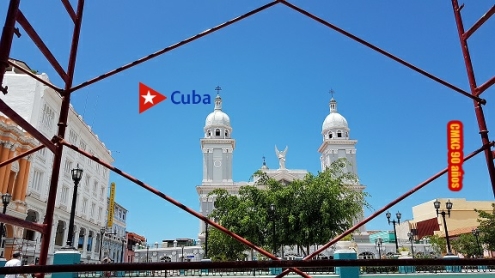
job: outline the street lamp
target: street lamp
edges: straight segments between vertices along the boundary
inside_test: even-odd
[[[105,234],[106,230],[106,228],[101,228],[100,231],[100,246],[99,259],[101,262],[102,258],[101,258],[102,256],[102,250],[103,238]]]
[[[275,212],[276,208],[275,204],[271,204],[269,208],[270,216],[270,217],[272,221],[272,228],[273,246],[273,255],[277,256],[276,255],[277,250],[276,237],[275,218]]]
[[[2,195],[3,210],[3,214],[6,214],[6,209],[12,198],[12,195],[8,193],[6,193]],[[0,225],[0,247],[2,248],[4,247],[3,240],[4,229],[4,225],[3,221]],[[0,255],[1,258],[3,258],[3,248],[2,251]]]
[[[413,259],[414,257],[414,251],[413,246],[414,238],[414,234],[412,232],[408,232],[408,234],[406,235],[408,235],[411,246],[411,253]]]
[[[121,238],[122,243],[121,254],[121,263],[125,262],[124,261],[124,245],[126,241],[126,238],[124,237]]]
[[[397,219],[390,220],[391,216],[391,213],[387,211],[386,216],[388,220],[388,224],[392,223],[393,224],[394,232],[395,241],[396,249],[396,253],[399,253],[398,248],[399,250],[398,243],[398,242],[396,230],[396,224],[400,224],[401,214],[402,213],[398,212],[396,213],[396,217]]]
[[[381,254],[381,250],[383,242],[383,239],[381,238],[377,238],[376,240],[375,238],[375,243],[379,253],[379,259],[383,258],[382,257]]]
[[[480,257],[482,257],[483,253],[479,242],[479,232],[478,228],[472,230],[472,234],[475,236],[476,240],[477,248],[479,252]],[[476,257],[478,257],[477,255]]]
[[[453,255],[451,248],[448,231],[445,215],[447,214],[450,218],[450,212],[452,208],[453,205],[451,201],[449,199],[446,203],[446,207],[447,211],[446,213],[443,209],[441,212],[439,211],[440,207],[440,201],[436,200],[434,203],[434,206],[436,210],[437,216],[440,214],[442,215],[444,227],[445,232],[448,251],[447,255]]]
[[[77,164],[76,168],[71,170],[71,174],[74,185],[71,210],[69,224],[68,236],[66,244],[67,245],[61,249],[77,249],[73,246],[74,226],[74,221],[76,206],[77,192],[78,184],[80,181],[82,177],[83,170],[79,168],[79,165]]]

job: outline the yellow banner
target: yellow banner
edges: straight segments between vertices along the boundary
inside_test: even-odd
[[[115,193],[115,189],[116,185],[113,181],[111,184],[110,193],[110,195],[108,207],[108,214],[107,223],[107,227],[111,228],[113,225],[114,211]]]

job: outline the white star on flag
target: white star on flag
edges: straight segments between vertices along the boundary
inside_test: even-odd
[[[145,98],[144,104],[148,103],[148,102],[152,104],[154,104],[153,102],[153,98],[157,97],[155,96],[157,95],[152,95],[151,96],[150,91],[148,91],[147,95],[141,95],[141,97]]]

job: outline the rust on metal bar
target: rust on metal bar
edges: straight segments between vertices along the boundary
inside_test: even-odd
[[[464,30],[462,19],[460,11],[457,0],[452,0],[452,5],[455,17],[456,25],[458,30],[458,34],[465,63],[466,70],[468,78],[471,91],[473,95],[476,95],[477,88],[474,71],[468,47],[467,40],[463,38]],[[486,123],[485,117],[480,103],[473,100],[474,110],[478,124],[481,140],[483,145],[487,145],[490,141],[488,135],[488,129]],[[493,160],[494,158],[492,151],[489,149],[485,149],[485,158],[490,180],[492,187],[493,194],[495,197],[495,165]]]
[[[362,226],[387,210],[398,203],[411,195],[443,175],[448,172],[448,167],[447,167],[412,189],[399,197],[374,213],[365,219],[355,225],[340,235],[336,237],[326,244],[321,247],[310,255],[306,256],[303,260],[308,260],[316,256],[358,228]],[[490,142],[489,144],[485,145],[464,157],[463,162],[467,161],[473,157],[494,145],[495,145],[495,142]],[[280,274],[275,277],[280,278],[288,274],[291,271],[287,269]]]
[[[483,15],[471,28],[462,35],[463,39],[467,40],[472,34],[488,20],[495,12],[495,5],[493,5],[488,11],[488,12]]]
[[[68,78],[66,73],[48,48],[43,41],[39,36],[19,9],[17,16],[17,21],[22,27],[40,50],[56,71],[64,81]]]
[[[38,81],[47,86],[60,93],[62,90],[61,88],[57,87],[49,82],[45,80],[44,80],[35,74],[21,67],[9,60],[8,63],[13,67],[28,75]]]
[[[68,0],[61,0],[69,15],[73,22],[76,23],[76,20],[77,18],[72,6]]]
[[[174,49],[207,35],[223,28],[248,17],[272,6],[278,3],[278,1],[274,1],[272,2],[260,7],[240,16],[216,26],[210,29],[204,31],[194,36],[188,38],[182,41],[167,47],[135,61],[127,64],[116,69],[84,82],[72,88],[71,91],[75,91],[106,78],[144,62],[151,59],[168,52]]]
[[[405,61],[390,53],[385,51],[374,45],[334,25],[288,2],[282,1],[283,4],[303,14],[344,35],[366,46],[403,65],[433,80],[463,95],[483,104],[486,104],[486,100],[473,95],[425,71],[410,63]]]
[[[16,112],[1,99],[0,100],[0,111],[5,114],[5,115],[16,123],[32,136],[39,141],[49,149],[52,151],[55,151],[55,147],[53,143],[48,139],[40,132]]]
[[[58,180],[63,152],[63,145],[57,144],[54,156],[51,178],[46,210],[46,217],[44,218],[45,230],[41,242],[39,264],[44,265],[47,263],[48,254],[50,243],[51,234],[53,226],[53,218],[58,184]],[[64,92],[71,88],[74,74],[79,38],[81,28],[84,5],[84,0],[79,0],[76,13],[76,20],[73,31],[67,71],[67,77],[65,80]],[[58,125],[58,137],[64,138],[67,125],[70,108],[70,93],[63,93]]]
[[[44,145],[40,145],[32,149],[22,153],[12,158],[2,162],[0,162],[0,168],[11,163],[15,161],[31,154],[45,147]]]
[[[495,76],[492,77],[492,78],[480,86],[476,89],[476,95],[480,96],[479,95],[481,94],[490,87],[495,84]]]
[[[264,255],[269,257],[273,259],[278,259],[277,257],[237,235],[229,231],[225,228],[217,223],[211,220],[207,217],[201,214],[179,202],[158,190],[150,186],[136,178],[125,172],[100,159],[94,155],[80,149],[76,146],[72,144],[61,138],[59,138],[59,143],[81,154],[107,168],[114,172],[138,185],[156,195],[169,202],[190,214],[227,234],[231,236],[240,242],[254,249]]]
[[[15,31],[15,26],[16,18],[18,11],[20,0],[11,0],[8,9],[5,22],[0,40],[0,90],[3,94],[7,94],[8,90],[7,86],[3,87],[3,80],[6,69],[8,65],[8,61],[12,44],[13,38]]]
[[[29,221],[24,220],[10,215],[4,214],[0,214],[0,222],[13,225],[16,226],[25,228],[38,232],[43,233],[44,229],[44,225]]]

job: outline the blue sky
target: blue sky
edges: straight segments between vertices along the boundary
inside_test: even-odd
[[[481,146],[472,101],[281,4],[277,5],[255,15],[149,61],[73,93],[73,105],[111,151],[115,159],[114,165],[189,207],[199,210],[199,203],[195,188],[202,180],[202,156],[199,140],[202,136],[205,117],[213,110],[213,105],[175,105],[167,100],[143,113],[138,113],[138,83],[142,82],[167,96],[176,91],[215,95],[215,86],[222,86],[223,110],[230,116],[236,145],[234,156],[234,180],[245,181],[261,166],[263,155],[272,169],[278,166],[273,146],[288,147],[286,166],[293,169],[304,169],[316,173],[320,168],[318,148],[321,143],[321,125],[329,111],[330,89],[334,89],[339,111],[348,120],[351,138],[358,140],[357,165],[359,177],[371,195],[369,201],[375,209],[379,209],[445,167],[447,162],[446,125],[451,119],[464,122],[466,155]],[[263,5],[269,1],[190,1],[114,1],[86,1],[74,83],[80,83],[187,38]],[[465,90],[469,87],[450,1],[290,1],[296,5]],[[110,180],[117,183],[116,200],[129,210],[127,229],[143,235],[151,242],[180,237],[197,238],[200,220],[113,173]],[[438,197],[465,198],[472,200],[494,200],[483,154],[465,163],[464,189],[456,193],[448,190],[445,176],[391,208],[391,212],[401,211],[405,220],[412,217],[411,207]],[[59,0],[40,3],[23,1],[20,8],[61,63],[66,69],[72,26]],[[494,75],[495,22],[492,18],[469,41],[477,80],[480,85]],[[10,57],[25,61],[30,67],[48,74],[55,85],[62,86],[61,80],[22,29],[22,38],[15,38]],[[484,14],[493,2],[465,0],[463,15],[466,29]],[[488,102],[485,111],[489,130],[494,129],[492,104],[495,88],[490,88],[483,96]],[[367,229],[390,229],[383,214],[367,224]],[[0,16],[4,19],[8,1],[1,1]]]

